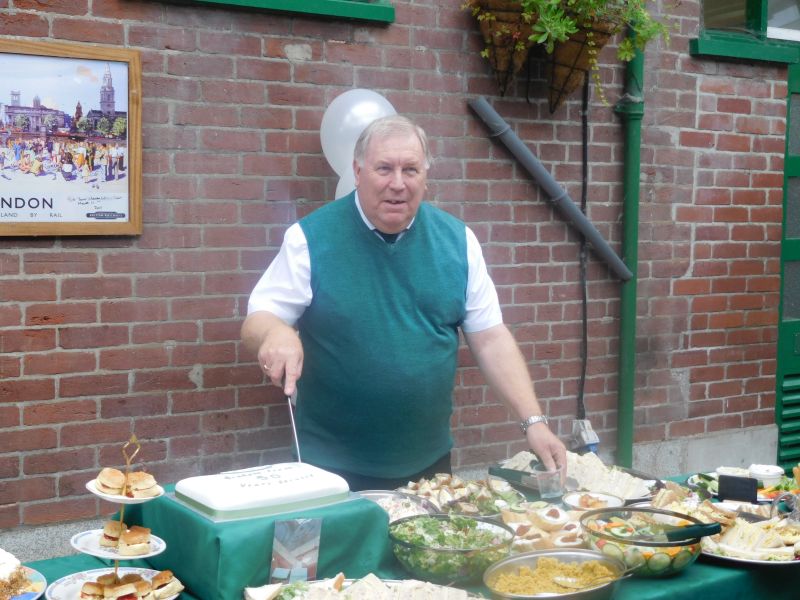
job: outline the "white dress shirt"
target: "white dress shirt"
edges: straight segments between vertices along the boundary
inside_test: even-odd
[[[258,311],[268,311],[293,326],[302,315],[305,309],[312,301],[310,257],[306,238],[300,224],[296,223],[287,229],[280,251],[255,286],[248,303],[248,314]],[[466,313],[462,328],[466,333],[481,331],[502,323],[502,315],[496,290],[487,269],[478,240],[470,228],[465,225],[468,271]],[[366,218],[356,194],[355,202],[360,214],[366,225],[378,235],[376,227]]]

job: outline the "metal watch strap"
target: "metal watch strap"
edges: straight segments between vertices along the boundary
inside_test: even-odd
[[[526,434],[528,428],[533,425],[540,422],[546,425],[548,424],[548,420],[546,416],[542,415],[534,415],[520,422],[520,427],[523,434]]]

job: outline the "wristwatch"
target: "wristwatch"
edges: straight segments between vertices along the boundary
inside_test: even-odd
[[[540,415],[534,415],[520,422],[520,427],[523,434],[526,434],[528,428],[533,425],[540,422],[546,425],[548,424],[548,420],[546,416]]]

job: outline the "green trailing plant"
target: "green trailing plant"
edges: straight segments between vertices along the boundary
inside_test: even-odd
[[[499,66],[516,72],[521,66],[520,54],[526,54],[529,48],[538,44],[551,56],[565,51],[565,45],[579,41],[580,47],[575,52],[583,52],[588,63],[588,67],[603,100],[597,57],[600,49],[611,37],[628,27],[632,34],[623,38],[617,47],[617,58],[623,61],[632,61],[637,50],[643,50],[648,43],[656,38],[669,39],[669,28],[665,23],[652,16],[647,8],[647,0],[466,0],[462,8],[470,11],[477,20],[486,43],[481,55],[491,61],[496,71]],[[516,54],[516,60],[498,60],[505,53]],[[506,92],[504,83],[498,78],[501,83],[501,93]]]

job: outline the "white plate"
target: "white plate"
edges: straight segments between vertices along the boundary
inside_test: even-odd
[[[114,572],[114,568],[103,568],[84,571],[62,577],[48,586],[45,593],[47,600],[79,600],[82,586],[85,582],[95,581],[100,576],[105,574]],[[119,576],[134,573],[141,575],[144,579],[152,579],[159,571],[150,569],[129,567],[120,567],[117,572]],[[177,598],[177,594],[163,600],[172,600]]]
[[[141,559],[155,556],[163,552],[166,548],[165,542],[157,536],[151,535],[150,540],[150,552],[144,554],[132,555],[120,555],[116,547],[108,547],[99,545],[103,535],[103,529],[95,529],[76,534],[71,538],[70,543],[74,549],[79,552],[91,555],[100,558],[115,560],[126,560]]]
[[[593,498],[597,501],[606,503],[602,508],[610,508],[621,507],[626,503],[623,499],[617,496],[600,492],[591,492],[578,491],[566,493],[562,498],[562,503],[572,510],[583,511],[590,509],[580,506],[581,496],[588,496]]]
[[[162,496],[164,493],[163,487],[156,485],[158,492],[157,496],[141,498],[132,498],[121,495],[113,495],[104,493],[97,489],[96,484],[96,480],[92,480],[86,483],[86,489],[101,498],[114,503],[123,504],[138,504],[146,502]]]
[[[701,555],[703,556],[728,562],[759,565],[780,566],[800,566],[800,560],[774,561],[750,559],[724,556],[708,552],[704,550],[701,550]]]
[[[26,573],[27,578],[29,582],[29,587],[33,589],[11,597],[10,600],[35,600],[42,596],[46,587],[46,580],[42,574],[35,570],[29,567],[23,567]]]

